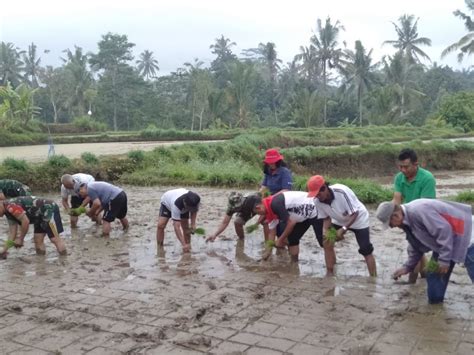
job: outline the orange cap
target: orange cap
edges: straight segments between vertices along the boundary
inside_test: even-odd
[[[307,188],[309,192],[307,196],[309,197],[313,197],[317,196],[322,186],[324,186],[325,182],[325,181],[323,177],[319,175],[315,175],[310,178],[307,183]]]

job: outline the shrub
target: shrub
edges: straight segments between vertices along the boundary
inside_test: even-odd
[[[48,159],[48,164],[53,167],[58,168],[67,168],[71,166],[71,160],[65,156],[63,155],[54,155]]]
[[[7,158],[3,161],[2,165],[7,169],[10,170],[23,171],[27,171],[28,169],[28,165],[26,161],[24,160],[20,160],[12,158]]]
[[[77,117],[72,121],[73,125],[77,127],[86,132],[90,132],[105,131],[107,130],[107,126],[105,123],[99,122],[87,116],[80,116],[82,117]]]
[[[81,154],[81,159],[88,164],[97,164],[99,161],[96,155],[92,153],[88,152],[85,152]]]
[[[133,150],[128,153],[128,158],[134,162],[136,164],[143,162],[145,158],[145,153],[141,150]]]

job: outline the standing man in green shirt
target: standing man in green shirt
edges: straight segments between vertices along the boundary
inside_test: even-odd
[[[416,152],[409,148],[405,148],[400,153],[398,157],[398,165],[400,172],[395,176],[394,183],[394,191],[393,202],[398,205],[405,204],[417,199],[424,198],[436,199],[436,182],[432,173],[422,168],[418,164],[418,160]],[[409,280],[411,283],[415,283],[419,272],[422,273],[427,260],[423,255],[423,257],[414,270],[409,276]]]

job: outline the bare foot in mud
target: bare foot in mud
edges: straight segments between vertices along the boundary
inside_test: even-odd
[[[46,255],[46,251],[41,249],[36,248],[38,249],[36,249],[36,254],[40,256],[42,256]]]
[[[0,260],[6,260],[8,255],[8,251],[6,250],[0,253]]]

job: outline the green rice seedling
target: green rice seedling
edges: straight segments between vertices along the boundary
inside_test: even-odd
[[[248,226],[247,226],[245,230],[247,234],[250,234],[257,230],[259,227],[259,223],[254,223],[256,224],[252,224]]]
[[[333,244],[336,242],[337,234],[337,232],[335,228],[334,227],[330,227],[327,231],[325,237],[327,241]]]
[[[201,228],[199,227],[195,229],[194,233],[198,235],[205,235],[206,233],[204,228]]]
[[[438,271],[439,265],[439,264],[435,259],[431,258],[427,264],[425,268],[426,273],[427,272],[434,273]]]
[[[7,250],[15,246],[15,244],[13,240],[8,239],[8,240],[5,241],[5,248],[3,249]]]
[[[274,240],[267,240],[266,242],[265,240],[265,245],[267,249],[271,249],[277,246],[276,245],[276,244]]]
[[[86,213],[86,208],[83,206],[82,206],[75,208],[71,208],[69,212],[69,215],[74,216],[80,216],[82,214]]]

